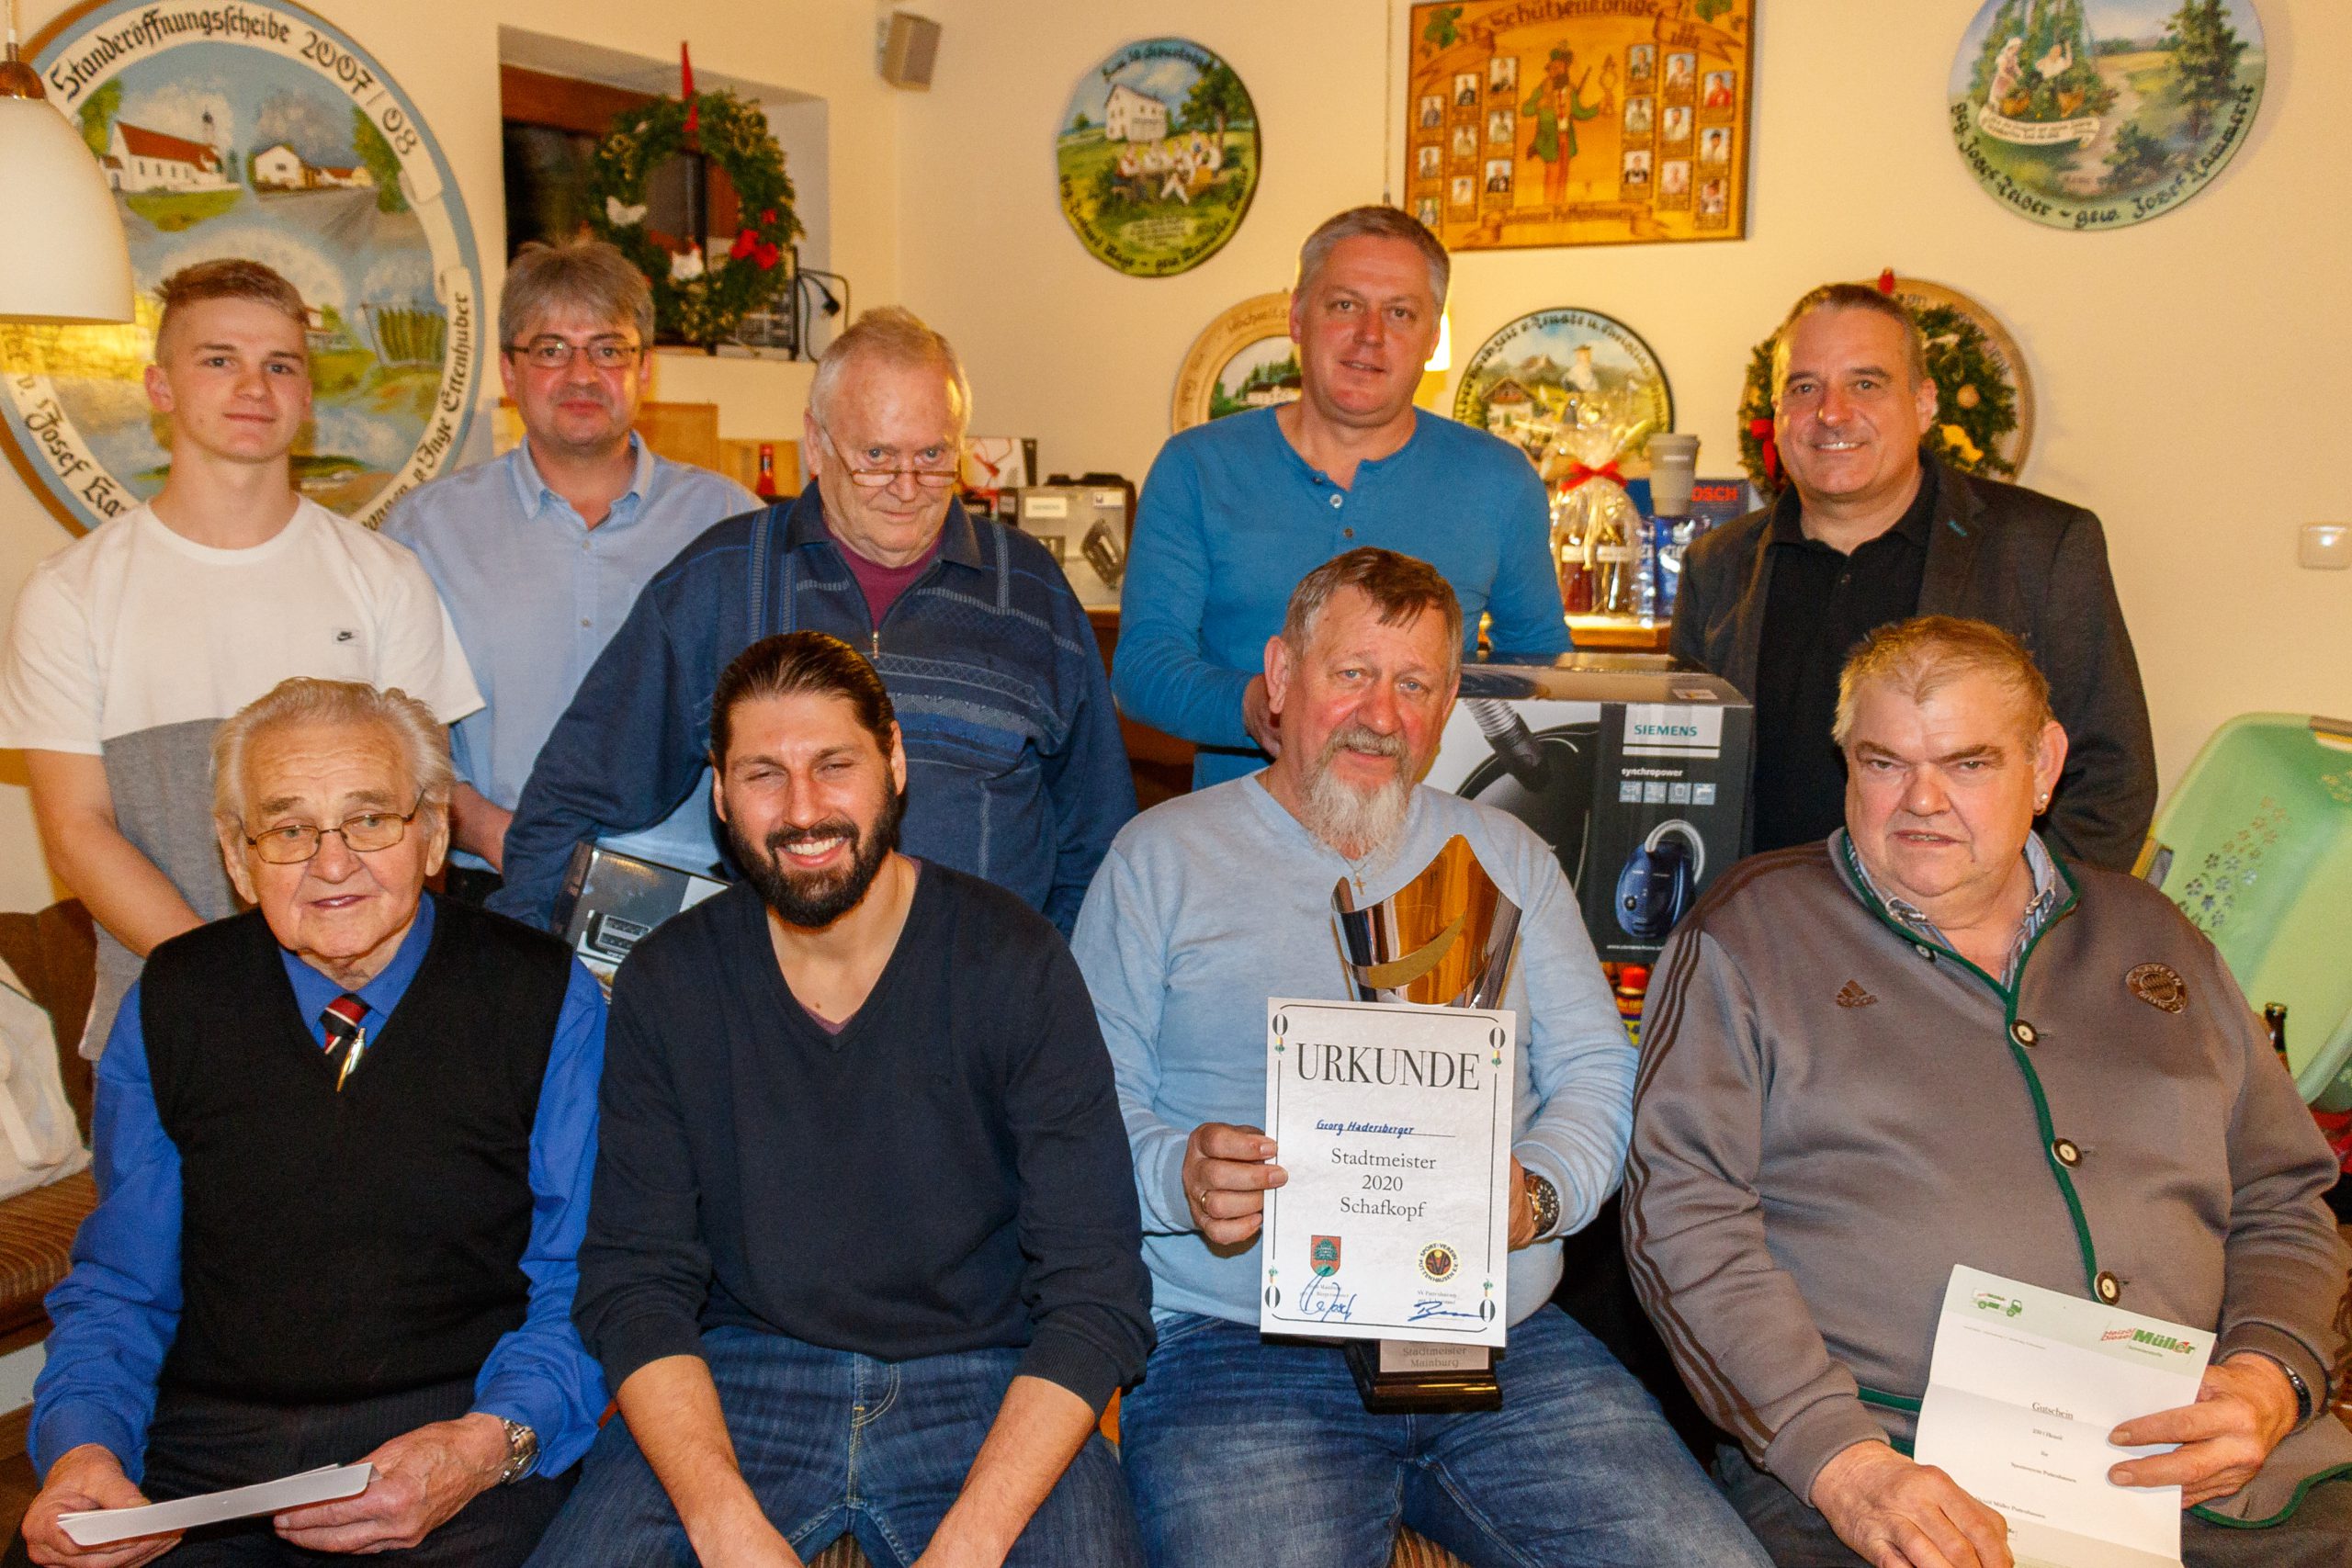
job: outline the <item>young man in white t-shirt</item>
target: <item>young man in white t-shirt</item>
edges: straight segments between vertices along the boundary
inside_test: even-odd
[[[482,705],[455,632],[424,570],[407,549],[328,512],[293,490],[289,453],[311,411],[306,306],[282,276],[255,262],[221,259],[187,267],[164,281],[155,363],[144,373],[149,400],[167,423],[171,468],[154,501],[113,518],[41,563],[22,590],[0,671],[0,745],[24,750],[37,822],[51,872],[87,904],[100,929],[98,984],[83,1054],[95,1057],[143,956],[157,943],[237,908],[212,832],[209,747],[218,723],[291,675],[352,680],[406,690],[448,723]]]

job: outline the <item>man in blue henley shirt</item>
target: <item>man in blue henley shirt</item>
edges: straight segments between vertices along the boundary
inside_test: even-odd
[[[1165,446],[1145,481],[1131,550],[1113,681],[1118,705],[1130,716],[1197,744],[1194,789],[1253,773],[1280,747],[1259,667],[1266,640],[1280,628],[1291,588],[1319,563],[1353,547],[1379,546],[1428,561],[1452,587],[1463,611],[1464,655],[1476,653],[1481,614],[1489,615],[1494,656],[1544,664],[1571,647],[1549,545],[1549,511],[1541,479],[1519,451],[1484,432],[1415,409],[1412,397],[1438,336],[1451,263],[1440,242],[1407,213],[1377,205],[1345,211],[1320,225],[1303,245],[1288,326],[1298,351],[1302,395],[1296,403],[1232,415],[1177,434]]]

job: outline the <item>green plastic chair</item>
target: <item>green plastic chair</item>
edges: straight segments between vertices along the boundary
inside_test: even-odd
[[[2212,940],[2256,1010],[2274,1002],[2287,1005],[2290,1066],[2306,1102],[2324,1111],[2352,1110],[2352,722],[2305,715],[2249,713],[2226,722],[2209,739],[2159,813],[2136,870],[2163,891]]]

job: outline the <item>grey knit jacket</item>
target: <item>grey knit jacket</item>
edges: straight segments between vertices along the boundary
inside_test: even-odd
[[[2279,1447],[2255,1483],[2213,1507],[2243,1523],[2284,1518],[2312,1481],[2352,1461],[2352,1435],[2325,1413],[2347,1263],[2322,1196],[2336,1174],[2331,1154],[2215,949],[2158,891],[2122,874],[2061,865],[2069,891],[2022,959],[2013,990],[1896,923],[1859,882],[1843,836],[1749,860],[1726,874],[1671,936],[1649,987],[1623,1213],[1635,1285],[1690,1389],[1713,1420],[1803,1498],[1826,1461],[1852,1443],[1883,1437],[1908,1445],[1949,1271],[1957,1262],[2218,1333],[2215,1359],[2258,1349],[2294,1370],[2314,1396],[2316,1416]]]

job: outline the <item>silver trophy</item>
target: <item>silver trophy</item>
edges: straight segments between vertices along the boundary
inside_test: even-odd
[[[1466,839],[1457,834],[1444,844],[1428,865],[1388,897],[1357,909],[1347,878],[1335,885],[1333,902],[1349,982],[1360,1000],[1377,1003],[1405,1002],[1489,1010],[1500,1001],[1516,946],[1521,913],[1488,875]],[[1490,1350],[1483,1347],[1436,1347],[1392,1341],[1350,1340],[1345,1350],[1365,1406],[1377,1414],[1498,1409],[1502,1401]]]

